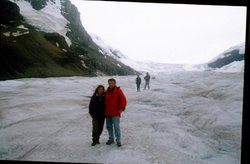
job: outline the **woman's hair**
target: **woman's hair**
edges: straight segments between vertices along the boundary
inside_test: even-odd
[[[98,89],[100,88],[104,88],[103,89],[105,92],[105,87],[102,85],[98,85],[96,89],[95,90],[94,94],[98,93]]]

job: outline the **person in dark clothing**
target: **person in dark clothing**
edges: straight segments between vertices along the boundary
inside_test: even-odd
[[[103,85],[99,85],[95,90],[95,91],[92,97],[91,98],[89,105],[89,114],[91,115],[92,119],[92,139],[93,143],[90,145],[95,146],[96,144],[100,144],[99,140],[101,133],[102,133],[105,119],[105,89]]]
[[[148,72],[147,71],[145,78],[144,76],[145,82],[144,91],[148,85],[148,89],[150,89],[149,83],[150,79],[150,76]]]
[[[141,91],[140,90],[141,79],[139,75],[137,75],[136,82],[137,88],[137,92]]]

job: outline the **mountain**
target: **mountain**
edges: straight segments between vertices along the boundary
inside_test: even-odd
[[[98,44],[101,49],[99,50],[102,54],[106,56],[110,56],[115,59],[118,60],[134,69],[139,73],[152,72],[150,73],[157,74],[163,72],[169,72],[167,73],[186,71],[210,71],[231,72],[243,72],[244,70],[245,43],[242,43],[238,45],[234,46],[231,47],[217,56],[213,59],[205,63],[197,65],[177,64],[160,63],[149,61],[135,61],[124,54],[120,51],[114,48],[107,44],[98,36],[94,34],[90,34],[91,37],[94,42]]]
[[[95,43],[97,43],[101,49],[99,50],[102,54],[106,56],[110,56],[123,63],[129,66],[137,71],[137,73],[154,72],[152,73],[169,72],[185,71],[183,65],[181,64],[174,64],[160,63],[149,61],[136,61],[130,58],[126,55],[124,54],[120,51],[114,48],[107,44],[98,36],[94,34],[90,34],[90,35]]]
[[[151,72],[152,73],[169,72],[169,73],[173,72],[188,71],[208,71],[233,72],[243,72],[244,70],[244,65],[245,47],[245,43],[242,43],[238,45],[234,46],[231,47],[217,56],[213,59],[205,63],[197,65],[177,64],[160,63],[149,61],[135,61],[124,54],[120,51],[112,47],[104,42],[99,36],[93,34],[89,34],[94,42],[98,44],[101,49],[99,50],[102,54],[106,56],[110,56],[134,69],[139,73]]]
[[[10,1],[6,0],[1,0],[1,44],[0,67],[0,80],[12,79],[16,78],[37,77],[66,76],[85,76],[108,75],[128,75],[135,74],[135,70],[111,56],[101,54],[101,48],[93,41],[91,37],[84,28],[81,23],[80,14],[75,6],[68,0],[15,0]]]
[[[209,61],[205,63],[193,66],[192,68],[195,70],[196,69],[204,71],[210,71],[229,72],[244,72],[245,54],[245,43],[241,43],[241,44],[234,46],[233,46],[229,48],[225,51],[218,55],[216,57]]]
[[[210,68],[215,69],[219,69],[223,70],[224,68],[228,68],[228,69],[236,65],[241,63],[244,64],[240,66],[243,68],[244,67],[245,49],[245,45],[243,42],[242,44],[231,47],[227,50],[220,54],[215,58],[208,62],[207,65]]]

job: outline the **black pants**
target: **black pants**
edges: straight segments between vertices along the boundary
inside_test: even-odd
[[[98,118],[94,118],[93,116],[92,123],[92,138],[93,142],[99,142],[99,139],[101,134],[103,130],[104,123],[105,117]]]
[[[136,84],[137,86],[137,91],[140,91],[140,84]]]

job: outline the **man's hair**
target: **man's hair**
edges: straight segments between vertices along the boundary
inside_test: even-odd
[[[107,82],[113,81],[116,85],[116,80],[112,78],[107,80],[109,81]]]

